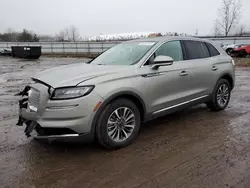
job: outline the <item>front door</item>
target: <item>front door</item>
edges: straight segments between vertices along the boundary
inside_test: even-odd
[[[183,61],[183,56],[182,49],[180,41],[172,41],[164,43],[160,48],[159,47],[156,51],[144,66],[139,69],[139,75],[141,75],[140,82],[143,87],[141,87],[140,91],[144,98],[150,113],[156,114],[157,113],[163,112],[168,109],[173,108],[190,100],[189,91],[189,85],[191,81],[191,77],[188,64]],[[154,58],[160,55],[171,56],[174,60],[173,64],[168,66],[160,66],[157,70],[153,70],[151,67],[154,62]]]

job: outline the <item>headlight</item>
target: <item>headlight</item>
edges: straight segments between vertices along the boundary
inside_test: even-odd
[[[94,88],[94,86],[81,86],[79,87],[72,87],[58,88],[54,90],[52,95],[51,99],[57,100],[78,98],[89,94]]]

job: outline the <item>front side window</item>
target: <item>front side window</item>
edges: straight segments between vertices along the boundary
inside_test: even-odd
[[[183,42],[185,47],[186,56],[187,60],[197,59],[206,58],[210,57],[210,54],[207,47],[204,42],[194,41],[188,41],[184,40]]]
[[[91,64],[106,65],[131,65],[139,62],[144,55],[155,45],[155,42],[130,42],[126,43],[122,43],[115,46],[106,51],[91,62]]]
[[[182,61],[183,59],[183,54],[181,45],[180,41],[171,41],[169,42],[168,42],[164,44],[159,48],[157,49],[155,53],[155,57],[159,56],[160,55],[168,56],[172,57],[174,61]]]

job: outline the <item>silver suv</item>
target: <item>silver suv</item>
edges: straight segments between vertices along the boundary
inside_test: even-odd
[[[74,138],[95,139],[104,146],[111,149],[117,149],[131,144],[137,136],[142,123],[178,110],[201,103],[206,103],[208,108],[217,111],[225,109],[229,103],[231,91],[234,87],[235,73],[235,63],[220,46],[215,45],[208,41],[195,38],[179,37],[160,37],[155,38],[135,40],[122,43],[113,47],[88,63],[81,63],[59,67],[44,71],[32,78],[33,82],[19,94],[24,96],[20,102],[20,115],[17,125],[27,124],[25,132],[28,137],[34,128],[37,133],[34,138],[41,139],[63,139]]]

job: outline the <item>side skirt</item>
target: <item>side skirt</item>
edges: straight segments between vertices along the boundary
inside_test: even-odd
[[[170,114],[174,112],[176,112],[184,109],[189,107],[204,103],[208,102],[211,98],[211,96],[210,95],[206,95],[204,96],[187,101],[179,104],[175,105],[162,109],[156,111],[152,113],[148,114],[144,122],[146,122],[156,118]]]

